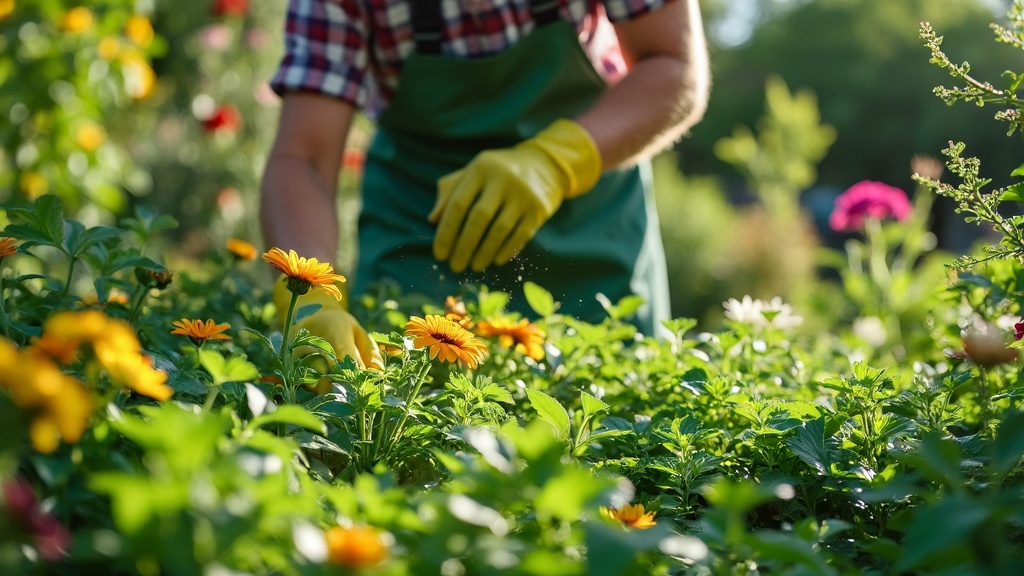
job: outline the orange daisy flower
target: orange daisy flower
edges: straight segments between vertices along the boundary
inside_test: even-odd
[[[424,318],[412,316],[404,328],[407,336],[414,338],[413,344],[415,348],[429,348],[430,357],[450,363],[458,361],[460,365],[472,369],[476,368],[486,355],[487,346],[470,332],[451,319],[438,315],[428,315]]]
[[[538,361],[542,360],[546,355],[543,347],[545,334],[540,328],[525,319],[521,319],[517,322],[511,322],[503,318],[499,318],[489,321],[480,321],[476,328],[477,334],[484,337],[497,337],[499,344],[505,348],[512,348]]]
[[[15,238],[5,237],[0,237],[0,259],[17,253],[17,244]]]
[[[464,301],[449,295],[446,298],[444,304],[445,317],[446,317],[458,323],[465,328],[469,328],[472,320],[469,318],[466,306]]]
[[[257,250],[253,244],[243,240],[235,238],[229,238],[226,242],[226,249],[236,257],[241,260],[252,260],[256,258]]]
[[[656,522],[654,518],[656,512],[645,512],[643,504],[628,504],[623,507],[618,509],[614,508],[601,507],[600,511],[602,515],[609,519],[616,520],[629,527],[637,529],[646,529],[655,526]]]
[[[341,290],[334,284],[346,281],[345,277],[339,274],[335,274],[332,265],[328,263],[321,263],[315,258],[308,259],[297,255],[295,251],[290,249],[287,254],[282,249],[274,247],[262,255],[262,259],[274,266],[288,277],[288,289],[294,294],[301,295],[306,293],[312,288],[322,288],[340,301],[342,297]]]
[[[378,531],[372,527],[362,526],[344,527],[335,525],[325,533],[329,562],[347,567],[351,569],[359,569],[375,566],[387,558],[389,550],[387,545]]]
[[[170,334],[186,336],[197,346],[201,346],[206,340],[231,340],[230,336],[223,333],[231,327],[229,323],[216,324],[213,319],[201,320],[180,319],[171,323],[174,328]]]

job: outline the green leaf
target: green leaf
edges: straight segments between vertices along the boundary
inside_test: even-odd
[[[1015,183],[1005,188],[1000,196],[1000,202],[1024,202],[1024,183]]]
[[[902,547],[904,554],[895,567],[896,572],[902,572],[917,566],[933,554],[964,541],[990,517],[990,509],[965,495],[956,493],[948,493],[943,499],[932,505],[920,507],[915,510]]]
[[[609,405],[596,397],[586,392],[581,392],[581,405],[584,416],[588,418],[598,414],[607,412],[609,408]]]
[[[1018,177],[1024,177],[1024,164],[1020,165],[1022,166],[1019,166],[1011,172],[1011,176]],[[1022,75],[1021,78],[1024,78],[1024,75]],[[1019,82],[1019,78],[1017,81]]]
[[[254,380],[259,377],[259,371],[253,364],[249,362],[244,355],[234,355],[227,359],[218,351],[207,349],[200,349],[199,354],[200,365],[212,376],[215,385],[220,385],[229,382],[244,382]]]
[[[815,420],[809,421],[797,428],[794,436],[786,441],[786,445],[802,460],[813,467],[821,474],[830,475],[832,461],[825,443],[824,424],[824,416]]]
[[[997,433],[992,445],[992,457],[991,464],[996,476],[1002,477],[1016,466],[1024,455],[1024,413],[1013,411],[1004,417],[998,428]]]
[[[311,303],[299,307],[294,313],[293,324],[300,322],[302,320],[307,318],[324,307],[318,303]]]
[[[554,430],[556,438],[563,442],[568,441],[570,430],[570,422],[568,413],[562,405],[552,397],[540,391],[527,389],[528,398],[542,420],[550,425]]]
[[[558,307],[551,293],[537,284],[531,281],[527,281],[523,283],[523,290],[525,298],[532,309],[540,316],[546,318],[554,314]]]
[[[303,428],[322,434],[326,434],[326,426],[324,422],[302,407],[297,405],[290,404],[286,405],[278,406],[274,412],[258,416],[248,423],[247,429],[253,429],[272,424],[285,424],[297,426]]]

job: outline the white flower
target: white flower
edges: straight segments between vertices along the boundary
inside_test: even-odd
[[[804,318],[793,313],[792,307],[777,296],[767,302],[745,295],[742,300],[730,299],[722,304],[725,309],[725,317],[736,322],[763,328],[768,326],[785,329],[801,325]]]
[[[887,339],[887,331],[884,322],[879,318],[874,316],[855,318],[852,327],[853,334],[859,339],[863,341],[870,347],[877,348],[883,345]]]

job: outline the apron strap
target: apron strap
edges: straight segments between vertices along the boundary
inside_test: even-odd
[[[443,35],[442,0],[409,0],[416,53],[421,54],[440,54]]]
[[[417,54],[440,54],[443,31],[442,0],[409,0],[415,45]],[[559,0],[530,0],[530,10],[532,18],[538,28],[560,20],[559,8],[560,4]]]

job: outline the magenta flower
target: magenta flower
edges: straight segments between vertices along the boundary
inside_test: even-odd
[[[1015,336],[1015,340],[1021,340],[1024,336],[1024,321],[1020,322],[1014,323]]]
[[[845,232],[862,230],[864,223],[864,219],[868,217],[879,219],[893,218],[901,222],[908,217],[912,209],[909,199],[904,191],[880,182],[866,180],[854,184],[838,197],[829,221],[830,226],[833,230]]]
[[[3,498],[0,509],[6,509],[6,515],[17,527],[21,536],[33,543],[40,557],[47,561],[56,561],[66,554],[71,544],[71,534],[54,516],[43,510],[38,502],[32,486],[25,480],[18,478],[12,478],[5,481],[0,489]]]

